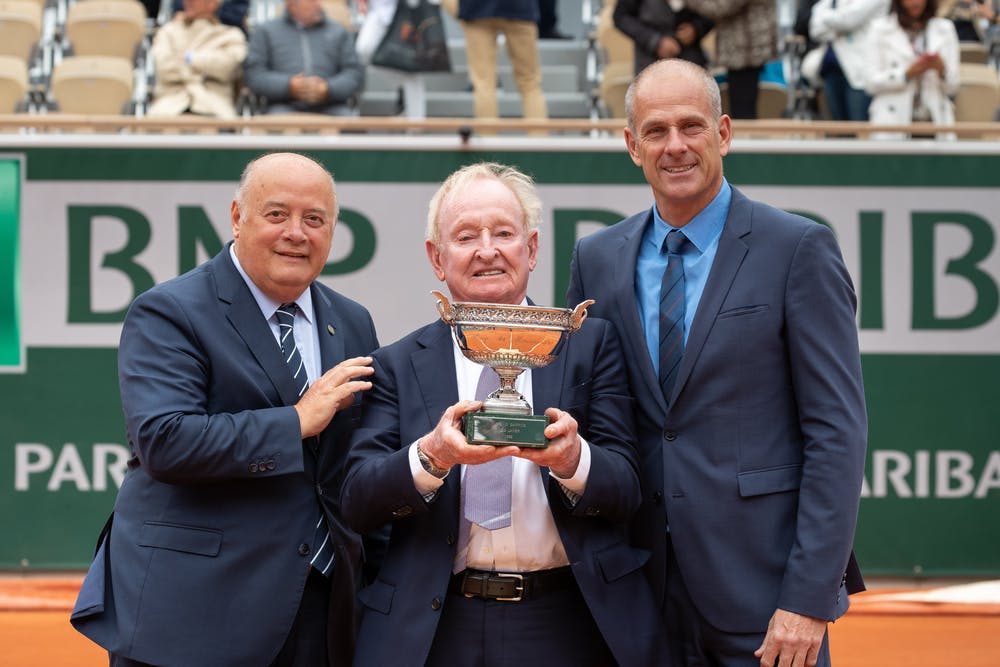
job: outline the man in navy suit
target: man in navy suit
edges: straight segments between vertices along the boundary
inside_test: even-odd
[[[354,635],[354,604],[362,547],[360,537],[341,522],[339,490],[349,437],[358,415],[354,394],[370,389],[370,356],[377,343],[373,322],[365,308],[315,281],[328,259],[338,208],[332,176],[319,163],[298,154],[266,154],[247,165],[230,210],[234,240],[209,262],[136,298],[125,320],[119,348],[120,385],[131,457],[112,517],[100,539],[98,553],[83,585],[71,618],[76,628],[109,651],[112,665],[242,666],[257,665],[350,665]]]
[[[618,339],[608,323],[591,317],[568,340],[552,365],[520,374],[517,389],[551,420],[544,432],[551,441],[546,449],[469,444],[459,429],[461,416],[482,406],[474,399],[479,378],[495,372],[463,357],[448,325],[439,320],[374,353],[373,389],[364,398],[361,422],[352,439],[342,497],[343,516],[355,530],[366,531],[391,521],[391,541],[377,579],[360,593],[363,611],[355,665],[362,667],[543,665],[550,667],[652,666],[665,664],[658,612],[641,568],[649,554],[628,545],[624,528],[639,502],[632,413]],[[456,301],[527,305],[528,277],[536,262],[541,205],[530,177],[503,165],[484,163],[464,167],[447,179],[430,202],[426,250],[435,273]],[[497,521],[465,518],[490,489],[498,489]],[[472,481],[488,466],[510,463],[490,483]]]
[[[659,600],[678,665],[751,666],[830,664],[826,628],[848,608],[847,594],[864,587],[851,554],[865,457],[867,423],[855,318],[855,294],[836,241],[829,228],[748,199],[723,178],[722,159],[730,149],[731,121],[722,112],[717,84],[698,65],[670,59],[652,64],[635,79],[627,94],[628,125],[624,133],[629,154],[653,189],[654,207],[580,240],[575,250],[568,293],[570,303],[584,296],[598,300],[591,312],[614,322],[622,338],[631,392],[635,396],[643,501],[633,526],[633,542],[654,552],[646,569]],[[667,233],[680,235],[672,245]]]

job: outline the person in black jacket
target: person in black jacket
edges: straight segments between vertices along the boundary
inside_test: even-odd
[[[635,47],[635,73],[637,74],[654,61],[666,58],[678,58],[695,63],[703,67],[707,66],[707,58],[700,41],[714,27],[712,21],[685,7],[682,0],[671,1],[663,0],[618,0],[613,13],[613,21],[616,28],[633,40]]]

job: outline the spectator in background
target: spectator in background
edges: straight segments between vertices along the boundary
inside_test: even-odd
[[[618,0],[614,8],[613,19],[616,28],[633,40],[635,47],[635,61],[634,70],[637,74],[654,61],[667,58],[678,58],[692,62],[703,67],[707,66],[707,58],[701,46],[701,39],[714,27],[712,22],[687,8],[681,0],[670,2],[663,0]]]
[[[547,107],[541,86],[542,78],[538,48],[538,0],[459,0],[458,16],[465,36],[469,71],[474,93],[474,114],[476,118],[498,118],[497,87],[497,38],[501,33],[505,37],[509,59],[513,67],[515,82],[522,98],[523,116],[530,119],[544,119],[548,117]]]
[[[411,0],[357,0],[358,12],[365,17],[358,33],[355,46],[359,61],[364,66],[369,65],[374,54],[392,23],[398,3]],[[403,97],[403,110],[407,119],[420,120],[426,118],[426,89],[422,74],[385,69],[389,72],[393,72],[400,78]]]
[[[221,24],[215,16],[221,0],[183,0],[183,12],[157,30],[151,48],[156,74],[156,81],[149,116],[172,116],[189,113],[226,118],[235,117],[234,99],[241,66],[247,52],[247,43],[244,35],[239,29]]]
[[[353,38],[342,25],[330,19],[324,14],[320,0],[286,0],[286,14],[253,28],[250,40],[249,53],[245,65],[246,83],[253,92],[267,99],[266,113],[312,112],[345,117],[355,113],[354,99],[363,87],[363,70],[356,55]]]
[[[223,0],[217,12],[217,17],[222,24],[240,28],[246,35],[246,18],[249,7],[249,0]],[[183,12],[183,0],[174,0],[173,4],[174,16],[179,12]]]
[[[870,36],[872,21],[888,12],[889,0],[819,0],[812,8],[809,26],[810,36],[821,45],[805,56],[802,65],[803,76],[812,81],[822,80],[827,107],[832,120],[867,121],[871,98],[866,91],[867,76],[871,67],[870,54],[871,41]]]
[[[954,23],[959,41],[981,43],[987,41],[990,30],[995,31],[1000,9],[996,0],[946,0],[941,6],[939,14],[943,17],[949,19]]]
[[[765,64],[777,56],[777,30],[776,3],[772,0],[685,0],[686,6],[691,10],[714,21],[716,33],[716,56],[713,64],[726,68],[730,105],[730,117],[737,119],[756,119],[757,113],[758,80]]]
[[[950,97],[958,92],[960,51],[956,30],[952,22],[945,18],[936,18],[938,0],[892,0],[892,14],[875,20],[872,26],[872,63],[867,89],[873,97],[869,113],[872,124],[905,124],[915,121],[929,121],[942,125],[954,124],[954,108]],[[879,133],[877,138],[904,138],[902,133]]]

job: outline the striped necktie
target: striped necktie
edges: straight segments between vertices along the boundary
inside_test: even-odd
[[[293,302],[280,305],[275,313],[279,326],[279,341],[284,360],[289,367],[299,398],[305,392],[309,384],[308,376],[300,353],[295,343],[294,332],[294,320],[298,306]]]
[[[293,302],[280,305],[275,314],[279,327],[279,339],[282,355],[291,373],[299,398],[305,392],[309,385],[308,375],[301,355],[295,343],[294,330],[294,321],[298,306]],[[325,576],[328,576],[334,561],[334,550],[323,516],[321,512],[314,529],[313,544],[313,556],[309,564]]]
[[[671,230],[664,239],[663,252],[667,253],[667,264],[661,283],[659,311],[659,381],[664,398],[669,407],[673,387],[675,382],[684,350],[685,282],[682,254],[688,239],[680,230]]]

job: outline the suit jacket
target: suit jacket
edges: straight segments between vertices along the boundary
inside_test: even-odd
[[[665,403],[645,343],[634,292],[636,261],[642,233],[653,217],[650,210],[579,240],[574,253],[568,301],[594,298],[593,314],[616,322],[624,343],[624,360],[636,406],[643,502],[633,526],[633,542],[654,551],[647,571],[660,599],[664,594],[667,523],[681,574],[699,611],[709,623],[726,632],[763,632],[776,607],[819,618],[834,619],[847,609],[846,593],[864,588],[851,553],[865,456],[867,424],[856,329],[854,291],[832,232],[824,226],[748,199],[735,189],[714,262],[692,323],[669,409]]]
[[[349,435],[359,415],[359,406],[338,412],[323,434],[303,442],[295,408],[296,392],[277,343],[254,298],[230,258],[228,246],[211,261],[136,298],[125,320],[119,350],[120,384],[128,438],[133,455],[116,501],[111,528],[102,536],[98,554],[87,575],[71,618],[78,630],[113,653],[159,665],[268,665],[282,646],[295,617],[308,573],[314,527],[322,510],[335,544],[336,562],[332,579],[331,607],[344,622],[333,628],[337,651],[349,651],[353,633],[353,601],[362,547],[360,537],[344,526],[339,515],[339,491]],[[364,307],[315,282],[311,288],[324,371],[348,357],[366,355],[377,346],[373,322]]]
[[[460,470],[453,470],[430,503],[415,489],[408,458],[409,445],[432,430],[447,407],[459,400],[450,327],[438,321],[375,353],[374,388],[364,397],[361,423],[352,440],[342,498],[343,515],[354,530],[368,530],[391,520],[392,538],[377,580],[359,594],[364,608],[355,664],[365,667],[423,665],[431,647],[452,572],[460,523]],[[649,554],[627,545],[625,526],[640,500],[633,446],[632,402],[627,392],[618,338],[609,324],[590,317],[579,331],[570,335],[554,363],[532,372],[532,388],[535,413],[556,405],[576,417],[581,435],[591,443],[592,463],[585,494],[571,507],[559,484],[541,469],[551,511],[580,589],[609,647],[622,665],[663,665],[659,621],[652,594],[640,571]]]

